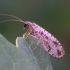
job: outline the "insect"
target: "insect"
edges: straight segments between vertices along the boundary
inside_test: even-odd
[[[32,36],[38,39],[39,41],[37,42],[42,42],[43,44],[43,48],[51,55],[57,58],[60,58],[64,56],[65,52],[61,44],[60,43],[53,35],[43,28],[35,23],[30,22],[28,21],[24,21],[17,17],[12,15],[4,14],[0,14],[0,15],[4,16],[8,16],[16,18],[14,19],[1,21],[0,23],[8,21],[18,21],[24,23],[24,27],[28,27],[27,26],[29,27],[27,33],[26,31],[27,34]]]

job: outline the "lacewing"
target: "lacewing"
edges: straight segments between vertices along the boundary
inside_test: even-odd
[[[24,21],[17,17],[12,15],[6,14],[0,14],[2,16],[8,16],[16,18],[14,19],[1,21],[0,23],[8,21],[18,21],[24,23],[24,27],[28,27],[27,26],[29,27],[27,33],[26,31],[27,34],[32,36],[36,38],[41,42],[43,43],[43,48],[51,55],[57,58],[60,58],[64,56],[65,52],[61,44],[53,35],[43,28],[37,24],[35,23],[33,23],[29,21]]]

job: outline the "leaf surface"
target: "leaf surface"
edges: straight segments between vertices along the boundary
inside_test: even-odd
[[[16,41],[17,45],[18,46],[15,46],[9,42],[1,35],[0,36],[0,70],[53,70],[51,64],[49,56],[47,52],[42,48],[42,44],[37,45],[40,47],[37,47],[34,51],[34,48],[36,44],[38,41],[38,40],[34,38],[31,36],[29,36],[26,40],[22,38],[24,37],[17,37]]]

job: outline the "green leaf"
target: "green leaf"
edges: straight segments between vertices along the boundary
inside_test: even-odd
[[[43,47],[42,44],[39,44],[38,47],[36,47],[35,51],[34,48],[36,44],[36,43],[39,41],[31,36],[29,36],[26,40],[21,37],[17,37],[16,41],[17,45],[18,46],[15,46],[9,42],[1,35],[0,36],[0,70],[53,70],[51,65],[49,56],[47,52],[41,47]]]

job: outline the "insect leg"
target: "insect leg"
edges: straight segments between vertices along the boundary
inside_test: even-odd
[[[35,46],[34,45],[34,50],[36,50],[37,46],[40,44],[41,40],[42,39],[39,39],[35,36],[31,34],[30,33],[27,37],[26,35],[26,39],[29,35],[30,36],[38,40],[37,41],[37,42]],[[23,35],[24,36],[26,33]]]
[[[23,34],[23,38],[26,39],[27,39],[27,38],[30,34],[32,31],[29,27],[25,34]]]
[[[35,46],[34,50],[36,50],[37,46],[41,43],[41,39],[40,38]]]

